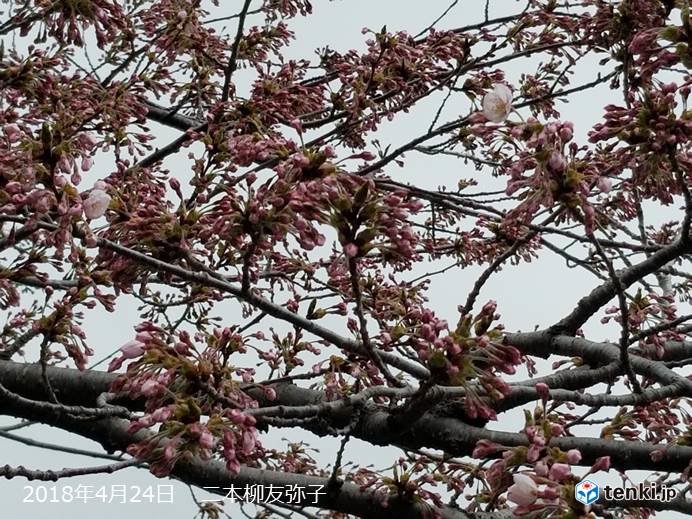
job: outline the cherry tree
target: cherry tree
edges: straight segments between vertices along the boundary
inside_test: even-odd
[[[300,0],[127,0],[17,0],[0,5],[0,300],[4,316],[0,338],[0,413],[18,419],[0,434],[14,440],[29,423],[45,423],[98,442],[107,453],[127,453],[106,465],[49,470],[44,467],[0,466],[0,475],[50,481],[136,466],[201,487],[259,484],[317,486],[325,491],[290,503],[257,501],[255,517],[647,517],[659,510],[692,514],[688,480],[692,456],[690,315],[692,199],[691,113],[688,109],[692,36],[689,0],[527,0],[507,16],[492,17],[489,2],[443,3],[431,2],[429,25],[421,31],[385,26],[350,35],[356,50],[318,49],[311,55],[289,59],[296,21],[318,9],[328,17],[331,3]],[[564,278],[588,275],[582,296],[560,320],[541,326],[507,327],[507,301],[532,295],[489,289],[492,278],[547,256],[560,258]],[[585,476],[608,472],[626,479],[643,470],[649,481],[679,489],[675,500],[600,500],[588,506],[575,500],[575,485]],[[109,344],[84,332],[98,306],[114,314],[136,305],[140,316],[126,344]],[[332,461],[322,465],[303,443],[276,441],[288,428],[333,440]],[[470,286],[454,286],[458,302],[450,308],[430,297],[431,287],[466,269],[478,272]],[[383,132],[423,106],[427,117],[413,138],[383,139]],[[562,107],[588,98],[598,118],[586,129],[560,116]],[[349,447],[357,439],[396,454],[380,467]],[[205,502],[199,513],[218,518],[222,506]],[[424,155],[427,171],[411,171],[411,160]],[[605,88],[618,100],[604,106],[597,94]],[[114,349],[107,371],[96,360]],[[521,63],[520,75],[506,72]]]

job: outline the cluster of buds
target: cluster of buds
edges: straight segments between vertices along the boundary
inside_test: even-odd
[[[96,35],[97,45],[101,48],[118,37],[127,27],[127,17],[120,3],[107,0],[96,0],[85,2],[78,0],[67,0],[59,3],[57,8],[48,9],[41,19],[46,25],[46,30],[57,40],[64,44],[73,44],[80,47],[84,45],[84,27],[93,27]]]
[[[414,310],[408,317],[421,323],[416,331],[418,336],[413,344],[420,358],[425,361],[434,377],[439,383],[464,387],[467,391],[464,400],[464,410],[470,418],[496,419],[496,415],[489,403],[493,400],[498,400],[509,394],[510,388],[500,375],[515,373],[516,367],[521,361],[521,356],[518,350],[510,345],[503,344],[503,326],[492,324],[501,317],[496,313],[496,303],[490,300],[475,317],[469,314],[462,314],[455,330],[442,334],[447,328],[447,323],[436,318],[429,309],[422,312]]]
[[[414,99],[427,93],[441,75],[448,74],[451,69],[466,59],[469,44],[465,36],[449,32],[430,30],[422,41],[405,32],[390,33],[384,28],[378,32],[365,28],[362,32],[371,36],[366,42],[367,51],[363,53],[351,50],[343,54],[330,50],[325,51],[321,59],[324,68],[337,74],[342,88],[332,94],[334,110],[348,112],[350,121],[354,121],[345,132],[346,146],[362,149],[366,144],[363,136],[377,129],[382,120],[392,120],[395,112],[406,106]]]
[[[352,177],[344,178],[328,178],[323,181],[327,186],[327,192],[329,212],[329,224],[335,228],[345,256],[350,259],[362,257],[372,250],[377,250],[382,254],[385,261],[406,265],[416,258],[415,246],[419,238],[407,221],[408,217],[422,208],[421,202],[408,196],[407,192],[382,193],[376,189],[371,180],[365,180]]]
[[[662,295],[654,293],[643,294],[640,288],[628,305],[628,327],[632,333],[643,330],[648,322],[653,326],[661,320],[666,321],[673,321],[677,316],[677,309],[673,302],[673,297],[669,295]],[[663,354],[666,340],[682,340],[681,336],[673,330],[665,330],[655,334],[648,334],[640,340],[640,345],[653,354],[654,358],[660,358]],[[621,323],[620,307],[612,306],[605,309],[605,316],[601,318],[601,323],[605,324],[613,320]]]
[[[137,336],[121,348],[121,355],[112,361],[109,370],[119,369],[126,360],[131,360],[125,373],[117,377],[111,388],[114,393],[127,394],[132,398],[144,398],[146,412],[129,426],[131,433],[160,424],[158,432],[129,448],[130,453],[151,463],[151,470],[158,475],[168,475],[178,458],[188,452],[208,460],[218,452],[223,456],[229,469],[237,473],[241,463],[256,455],[261,448],[258,442],[255,418],[244,411],[257,406],[257,402],[244,392],[233,376],[241,371],[228,366],[227,360],[233,355],[242,354],[246,349],[244,337],[228,328],[220,329],[205,337],[196,337],[207,341],[201,352],[196,347],[194,338],[184,331],[177,332],[175,338],[151,322],[144,322],[136,328]],[[244,372],[244,381],[252,383],[251,374]],[[266,392],[268,397],[275,397],[275,393]],[[209,417],[205,422],[201,421],[203,416]]]
[[[687,116],[676,113],[678,105],[677,94],[686,100],[690,91],[690,84],[679,86],[673,83],[662,85],[661,89],[651,89],[644,91],[642,98],[633,100],[630,107],[611,105],[606,106],[605,121],[595,125],[589,136],[589,140],[594,143],[616,138],[622,146],[617,152],[622,156],[617,160],[617,164],[627,164],[633,171],[633,180],[643,198],[655,198],[666,204],[673,203],[673,196],[679,194],[679,180],[675,176],[676,165],[674,157],[676,150],[687,145],[692,134],[692,120]]]
[[[595,211],[588,198],[594,185],[602,192],[607,192],[611,189],[610,181],[602,176],[589,160],[579,159],[577,155],[579,148],[573,141],[573,125],[569,122],[554,122],[542,124],[532,117],[525,124],[517,125],[511,129],[512,137],[525,143],[526,148],[519,153],[518,160],[514,160],[509,170],[511,178],[508,182],[506,191],[508,195],[516,194],[521,203],[508,214],[507,221],[511,223],[516,220],[522,222],[533,215],[542,207],[553,207],[557,202],[568,209],[567,213],[582,221],[588,230],[594,229]]]
[[[490,489],[477,497],[482,501],[490,500],[497,494],[507,492],[506,499],[516,507],[512,510],[516,516],[543,511],[563,510],[566,518],[573,512],[583,512],[581,505],[574,500],[574,486],[579,480],[572,472],[572,466],[578,464],[582,458],[581,452],[575,448],[564,452],[557,448],[545,448],[545,437],[537,432],[534,427],[526,427],[526,432],[532,444],[541,444],[541,450],[545,451],[540,458],[533,456],[529,457],[529,450],[525,447],[510,448],[485,440],[478,441],[472,457],[486,460],[488,456],[501,457],[485,470],[485,477]],[[512,469],[523,469],[520,473]],[[596,470],[602,469],[599,464]]]
[[[397,459],[391,467],[391,473],[383,472],[377,472],[360,467],[354,475],[354,482],[358,484],[360,488],[370,490],[383,506],[389,506],[389,501],[394,500],[410,503],[422,500],[439,507],[443,505],[442,496],[432,489],[440,485],[442,479],[448,479],[438,475],[434,475],[429,472],[429,461],[424,457],[420,456],[413,460],[401,458]]]
[[[76,187],[81,181],[81,173],[89,170],[93,163],[92,154],[98,141],[90,132],[81,132],[74,137],[57,145],[54,133],[49,125],[44,124],[38,138],[34,138],[31,128],[23,128],[14,122],[1,127],[6,142],[0,141],[0,147],[7,148],[0,163],[8,169],[3,168],[4,186],[0,191],[0,206],[3,211],[23,213],[26,209],[35,214],[50,215],[68,221],[82,217],[83,202]],[[44,162],[32,164],[32,160],[36,155],[44,157]],[[85,215],[94,214],[89,208],[91,202],[83,207]]]

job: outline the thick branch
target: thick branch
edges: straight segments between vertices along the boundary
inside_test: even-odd
[[[458,419],[427,413],[403,431],[391,427],[391,413],[385,408],[370,403],[361,407],[361,419],[351,435],[375,445],[394,445],[409,449],[430,448],[439,449],[453,456],[465,456],[471,453],[479,440],[486,439],[509,447],[529,444],[528,438],[524,434],[495,431],[471,426]],[[549,444],[562,450],[579,449],[582,454],[581,465],[591,465],[601,456],[610,456],[612,466],[622,470],[649,470],[683,472],[692,458],[692,447],[672,445],[656,445],[635,441],[622,441],[569,437],[553,438]],[[107,389],[114,375],[98,372],[84,372],[62,368],[49,368],[47,373],[56,392],[66,403],[92,405],[96,398]],[[40,366],[0,361],[0,380],[7,388],[28,398],[40,398],[44,391],[40,383],[41,377]],[[289,384],[276,384],[277,399],[269,402],[260,390],[249,390],[262,406],[301,406],[319,403],[325,399],[323,393]],[[320,436],[331,435],[334,430],[350,424],[355,406],[340,405],[324,411],[320,421],[306,422],[304,428]],[[0,403],[0,413],[51,423],[74,432],[75,420],[36,408],[25,408],[12,401]],[[94,424],[104,423],[104,419],[87,422]],[[87,427],[84,421],[79,421],[78,426]],[[653,455],[656,451],[661,451],[661,456]]]

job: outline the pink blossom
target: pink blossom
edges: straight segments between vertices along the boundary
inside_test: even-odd
[[[537,443],[532,443],[529,447],[527,453],[526,458],[529,463],[533,463],[539,459],[542,448],[541,446],[536,444]]]
[[[164,458],[168,461],[172,460],[175,456],[176,451],[175,450],[175,446],[176,448],[175,442],[171,441],[169,441],[164,448],[163,454]]]
[[[551,486],[546,486],[542,492],[540,493],[540,497],[545,500],[549,501],[553,501],[557,499],[560,495],[557,487]]]
[[[230,453],[227,457],[226,469],[227,468],[231,473],[238,474],[240,471],[240,464],[235,456],[230,456]],[[229,453],[232,452],[235,454],[233,451],[229,451]]]
[[[98,141],[96,139],[93,134],[86,132],[88,133],[83,133],[79,135],[80,142],[86,149],[91,150],[96,145]]]
[[[541,477],[545,477],[549,474],[549,469],[545,461],[542,460],[537,463],[536,464],[534,468],[536,475],[540,476]]]
[[[256,443],[256,432],[252,429],[245,429],[242,434],[242,452],[247,455],[251,454],[255,447]]]
[[[85,172],[89,170],[92,166],[94,161],[92,157],[88,157],[86,156],[82,158],[81,165],[81,170]]]
[[[171,405],[157,409],[150,415],[154,422],[164,422],[168,420],[173,414],[174,406]]]
[[[143,383],[141,388],[141,392],[145,397],[150,398],[157,395],[162,387],[156,380],[150,379]]]
[[[571,122],[567,122],[562,125],[559,131],[559,136],[563,142],[569,142],[573,137],[573,125]]]
[[[508,488],[508,500],[520,506],[528,506],[534,503],[538,496],[538,491],[537,486],[533,479],[529,476],[524,474],[516,474],[513,476],[514,484]]]
[[[501,450],[501,446],[489,440],[484,439],[477,442],[472,454],[472,457],[477,458],[483,458],[493,454]]]
[[[637,33],[631,41],[628,48],[629,52],[636,55],[651,50],[657,38],[658,34],[656,30],[649,30]]]
[[[114,371],[120,368],[122,365],[125,359],[122,357],[117,357],[113,359],[112,359],[108,366],[107,371],[110,372]]]

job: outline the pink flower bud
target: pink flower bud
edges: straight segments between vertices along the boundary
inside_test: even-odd
[[[358,247],[354,244],[350,243],[344,246],[344,251],[345,255],[349,258],[351,258],[355,257],[358,253]]]
[[[567,454],[567,460],[570,465],[574,465],[580,462],[582,457],[580,451],[576,449],[572,449],[568,451],[567,450],[566,456]]]
[[[265,396],[268,400],[272,401],[276,400],[277,396],[275,389],[271,387],[263,387],[263,391]]]
[[[573,127],[572,123],[568,122],[563,124],[559,131],[559,136],[563,142],[569,142],[573,137]]]
[[[141,388],[141,392],[145,397],[150,398],[156,395],[160,390],[160,384],[156,380],[150,379],[143,383]]]
[[[549,397],[549,386],[542,382],[540,382],[535,384],[535,388],[539,396],[542,400],[547,400]]]
[[[610,456],[604,456],[598,458],[592,467],[591,472],[608,471],[610,467]]]
[[[545,461],[542,460],[537,463],[536,464],[534,468],[536,475],[540,476],[541,477],[545,477],[549,474],[549,469]]]
[[[173,414],[173,410],[171,406],[168,406],[156,409],[151,415],[152,420],[155,422],[164,422],[168,420]]]
[[[571,474],[570,466],[566,464],[562,463],[555,463],[550,467],[549,478],[555,481],[561,482],[569,477]]]
[[[552,501],[556,500],[559,496],[560,495],[557,489],[553,486],[548,486],[540,493],[540,497],[545,500]]]
[[[597,181],[597,186],[599,190],[603,193],[609,193],[612,187],[612,182],[606,177],[600,177]]]
[[[172,460],[175,456],[175,446],[173,441],[169,441],[165,447],[164,448],[163,454],[164,458],[168,461]]]
[[[206,429],[202,431],[199,440],[199,444],[202,448],[209,449],[213,448],[214,444],[214,438],[209,430]]]
[[[472,457],[477,459],[484,458],[497,452],[501,449],[501,446],[489,440],[484,439],[477,442],[474,451],[473,449]]]
[[[11,123],[13,124],[6,124],[3,128],[3,132],[10,143],[17,142],[21,137],[21,130],[17,124]]]
[[[123,358],[128,359],[132,359],[140,356],[144,351],[144,344],[138,341],[130,341],[124,345],[120,348]]]
[[[82,157],[81,165],[81,169],[83,172],[87,172],[92,167],[93,163],[94,162],[92,157],[90,157],[84,156],[86,157]]]
[[[95,137],[90,133],[84,133],[80,135],[80,140],[83,146],[89,150],[91,150],[97,143],[97,141]]]
[[[557,152],[553,152],[548,162],[548,166],[551,170],[559,173],[563,172],[566,168],[566,162],[564,157],[561,153]]]

